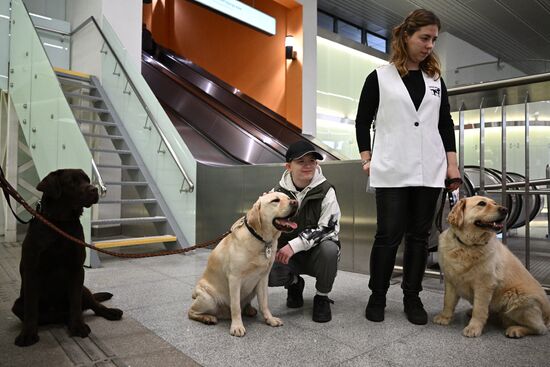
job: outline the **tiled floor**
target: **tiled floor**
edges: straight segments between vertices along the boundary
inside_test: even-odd
[[[205,250],[190,254],[134,260],[102,258],[104,268],[87,270],[85,284],[94,291],[110,291],[116,296],[107,303],[125,310],[123,321],[111,322],[89,315],[87,319],[92,329],[93,339],[67,338],[65,328],[41,328],[41,342],[29,348],[19,348],[12,345],[21,324],[8,312],[18,289],[18,278],[12,267],[16,264],[19,248],[13,244],[0,244],[0,316],[2,323],[0,331],[0,366],[92,366],[99,361],[105,362],[100,366],[181,366],[199,364],[205,366],[462,366],[547,366],[550,362],[550,334],[516,340],[506,338],[497,322],[491,321],[481,337],[473,339],[463,337],[460,332],[467,322],[467,304],[461,301],[456,318],[447,328],[430,322],[424,326],[409,324],[402,310],[401,291],[397,278],[389,291],[385,323],[371,323],[364,318],[364,309],[369,293],[367,289],[368,276],[340,271],[330,297],[334,300],[332,321],[326,324],[318,324],[311,321],[312,300],[314,293],[313,280],[306,277],[305,304],[302,309],[287,309],[285,305],[286,293],[282,288],[270,288],[270,307],[273,314],[283,319],[285,326],[273,328],[263,323],[260,317],[243,320],[248,333],[241,339],[229,335],[229,321],[223,321],[211,327],[188,319],[186,313],[191,301],[191,291],[204,268],[208,254]],[[439,280],[426,278],[422,297],[431,318],[442,308],[443,296]],[[73,344],[81,347],[91,359],[87,361],[68,352]],[[100,352],[89,352],[99,348]]]

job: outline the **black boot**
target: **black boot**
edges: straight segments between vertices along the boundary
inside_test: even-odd
[[[315,322],[322,323],[331,321],[331,311],[330,304],[335,302],[328,298],[328,296],[315,295],[314,299],[312,320]]]
[[[382,322],[384,319],[384,311],[386,304],[386,298],[385,294],[374,293],[370,296],[365,312],[365,316],[369,321],[378,322]]]
[[[304,279],[299,276],[296,277],[298,278],[297,282],[287,287],[288,292],[287,295],[287,300],[286,304],[288,308],[298,308],[302,307],[304,302],[303,299],[303,292],[305,284]]]
[[[403,299],[404,307],[404,312],[406,313],[408,321],[417,325],[423,325],[427,324],[428,316],[418,295],[405,295]]]

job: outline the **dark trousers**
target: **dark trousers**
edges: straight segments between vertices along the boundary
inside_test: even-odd
[[[369,287],[374,294],[385,295],[389,287],[389,283],[393,270],[399,245],[405,235],[405,244],[403,260],[403,278],[401,286],[405,295],[418,295],[422,288],[422,282],[428,255],[428,241],[438,199],[441,189],[426,187],[403,187],[401,188],[376,188],[377,222],[377,230],[370,258],[370,276]]]
[[[322,293],[330,293],[336,276],[340,250],[338,245],[334,241],[326,240],[307,251],[298,252],[291,257],[288,264],[284,264],[277,262],[274,263],[269,276],[269,285],[270,287],[291,285],[295,275],[306,274],[316,278],[316,290]]]

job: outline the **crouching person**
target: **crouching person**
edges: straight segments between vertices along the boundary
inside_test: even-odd
[[[316,281],[316,294],[314,298],[312,320],[316,322],[328,322],[332,319],[330,304],[334,303],[328,296],[332,288],[337,272],[337,268],[340,252],[340,244],[338,239],[339,225],[341,213],[334,188],[323,175],[317,160],[322,160],[323,156],[315,150],[312,144],[306,141],[300,141],[290,145],[286,154],[286,169],[279,183],[273,190],[282,192],[297,199],[299,203],[299,210],[297,216],[292,219],[299,225],[293,232],[283,233],[279,239],[275,262],[269,276],[269,286],[284,286],[288,290],[287,307],[292,308],[298,308],[303,306],[303,292],[305,284],[304,279],[299,275],[304,274],[314,277]]]

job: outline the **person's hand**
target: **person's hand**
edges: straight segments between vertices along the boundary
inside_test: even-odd
[[[447,178],[450,179],[457,178],[461,178],[458,166],[454,165],[448,165],[447,170]],[[447,188],[450,192],[455,190],[459,187],[461,183],[459,182],[454,182]]]
[[[370,159],[369,161],[365,163],[362,165],[362,169],[366,174],[370,176],[370,163],[371,165]]]
[[[275,261],[279,262],[283,264],[288,264],[288,263],[290,259],[294,254],[292,247],[288,244],[278,250],[276,254]]]

